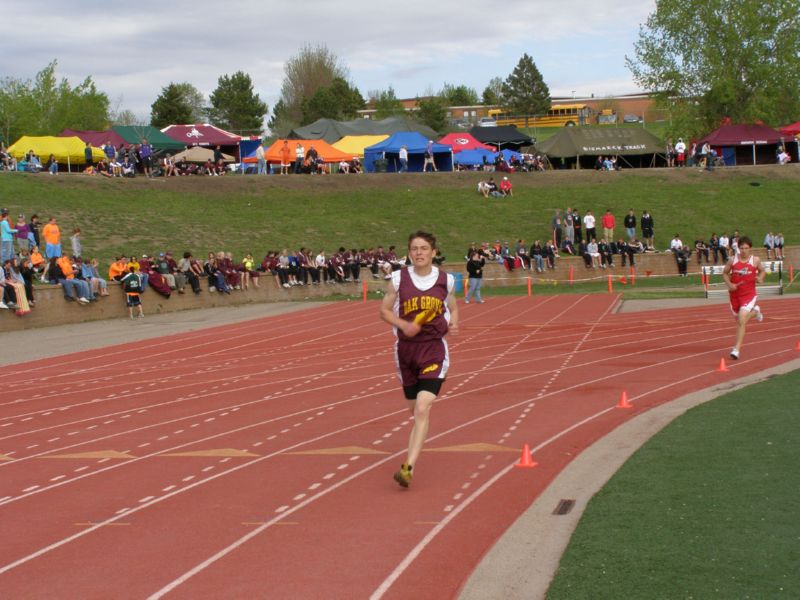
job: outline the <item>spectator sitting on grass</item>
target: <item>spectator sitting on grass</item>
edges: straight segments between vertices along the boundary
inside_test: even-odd
[[[513,186],[508,177],[504,176],[502,181],[500,183],[500,190],[503,196],[513,196]]]
[[[123,256],[119,256],[114,260],[109,267],[108,278],[109,280],[118,281],[128,272],[127,263],[128,263],[127,259]]]
[[[491,189],[487,181],[480,180],[477,185],[477,190],[484,198],[488,198],[491,191]]]

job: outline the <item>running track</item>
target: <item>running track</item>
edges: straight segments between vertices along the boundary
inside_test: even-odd
[[[492,298],[486,305],[461,306],[462,331],[450,340],[453,369],[432,415],[431,433],[410,490],[399,489],[390,476],[403,459],[410,423],[395,377],[389,329],[377,320],[378,303],[338,303],[302,312],[6,367],[0,377],[0,598],[27,598],[454,598],[482,555],[574,456],[631,416],[687,393],[797,358],[800,299],[764,301],[765,322],[751,324],[742,358],[726,374],[714,371],[733,343],[734,326],[725,306],[614,315],[615,295]],[[531,445],[538,468],[513,469],[524,443]],[[635,409],[614,408],[624,388]]]

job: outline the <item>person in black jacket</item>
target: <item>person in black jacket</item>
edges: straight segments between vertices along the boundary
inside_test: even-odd
[[[626,230],[627,236],[629,241],[635,237],[636,231],[636,216],[632,207],[624,218],[624,226]]]
[[[654,250],[654,222],[652,217],[646,209],[641,216],[640,223],[642,234],[642,240],[645,246],[646,250]]]
[[[468,303],[473,296],[478,303],[483,303],[480,293],[483,277],[483,269],[485,265],[485,259],[475,250],[466,265],[469,278],[468,290],[465,299],[465,303]]]

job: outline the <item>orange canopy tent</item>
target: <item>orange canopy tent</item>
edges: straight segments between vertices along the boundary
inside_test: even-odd
[[[352,160],[352,155],[346,153],[338,150],[323,140],[301,140],[294,139],[287,140],[290,151],[290,160],[294,163],[296,146],[299,142],[303,147],[307,157],[309,149],[313,146],[322,160],[326,163],[335,163]],[[283,139],[278,139],[269,147],[265,153],[265,157],[268,163],[281,163],[281,151],[284,141]],[[256,162],[256,160],[246,159],[246,162]]]

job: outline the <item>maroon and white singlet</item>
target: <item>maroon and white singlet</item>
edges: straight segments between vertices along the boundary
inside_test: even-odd
[[[449,313],[446,301],[448,295],[453,289],[454,280],[452,276],[434,267],[429,277],[421,278],[413,276],[413,267],[408,267],[395,272],[392,278],[397,294],[395,310],[400,319],[417,322],[422,328],[416,336],[409,338],[399,330],[395,330],[398,339],[396,347],[396,357],[399,374],[404,386],[414,385],[420,379],[444,379],[449,365],[449,354],[444,336],[448,333]]]

